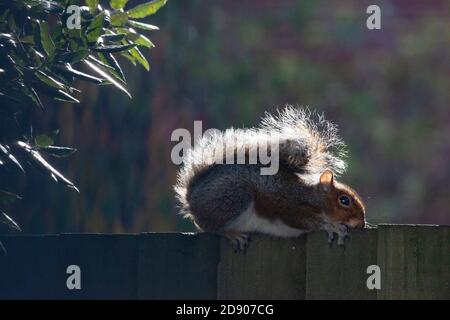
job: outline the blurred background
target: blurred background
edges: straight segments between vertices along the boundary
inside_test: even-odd
[[[37,135],[61,128],[56,144],[72,146],[79,150],[70,158],[52,162],[81,190],[80,194],[56,184],[46,177],[31,172],[18,183],[16,191],[24,198],[8,210],[27,233],[94,232],[194,231],[193,226],[179,216],[172,188],[178,168],[170,159],[171,148],[177,143],[169,141],[172,131],[177,128],[193,129],[193,120],[203,120],[203,129],[251,126],[256,125],[263,114],[286,104],[308,105],[339,125],[341,135],[348,145],[350,169],[341,179],[359,191],[366,201],[368,221],[375,223],[415,223],[450,224],[450,2],[444,0],[346,1],[306,0],[177,1],[169,0],[165,7],[145,21],[159,26],[161,30],[148,34],[157,47],[146,53],[151,65],[150,72],[124,61],[125,72],[133,100],[111,87],[98,87],[81,81],[78,86],[82,93],[80,106],[48,101],[45,113],[37,114],[39,126],[34,129]],[[368,30],[366,9],[371,3],[381,6],[381,30]]]

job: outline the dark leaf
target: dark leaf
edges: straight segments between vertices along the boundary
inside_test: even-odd
[[[60,89],[55,92],[55,94],[54,98],[58,100],[59,100],[72,103],[80,103],[80,101],[72,96],[68,93]]]
[[[0,223],[6,224],[7,225],[13,229],[18,230],[16,231],[21,231],[21,229],[17,223],[5,213],[4,212],[0,212]]]
[[[115,80],[112,76],[108,74],[97,66],[92,63],[92,62],[85,60],[84,63],[86,63],[90,68],[96,72],[101,76],[106,79],[122,91],[125,92],[131,99],[131,95],[130,94],[124,86]]]
[[[58,58],[59,61],[66,62],[73,64],[78,62],[86,58],[89,54],[89,50],[87,49],[83,49],[73,52],[69,52],[59,55]]]
[[[102,84],[104,80],[100,78],[87,74],[72,68],[70,65],[57,65],[59,66],[55,66],[55,69],[59,71],[72,76],[78,79],[84,80],[92,82],[96,84]]]
[[[123,40],[125,38],[125,34],[105,34],[107,35],[102,35],[101,38],[105,41],[115,42]]]
[[[96,58],[92,55],[91,56],[90,54],[89,59],[100,66],[108,69],[112,71],[113,69],[114,71],[114,68],[108,64]],[[102,53],[97,53],[97,55],[98,55]]]
[[[48,75],[41,71],[37,71],[35,74],[37,78],[46,84],[52,87],[59,89],[63,89],[65,88],[64,84],[60,82]]]
[[[30,87],[28,96],[32,99],[36,106],[38,106],[42,111],[44,108],[44,107],[36,91],[33,87]]]
[[[2,251],[3,255],[6,256],[7,256],[7,251],[2,242],[0,240],[0,251]]]
[[[102,60],[102,62],[109,64],[108,65],[113,67],[114,71],[115,72],[110,72],[117,78],[121,81],[125,83],[126,81],[124,74],[119,64],[113,55],[114,54],[108,53],[97,53],[98,57]]]
[[[77,151],[76,149],[67,147],[51,146],[46,146],[48,147],[40,148],[40,150],[52,156],[61,158],[70,156],[72,154]]]
[[[22,141],[17,141],[17,145],[27,157],[27,159],[30,163],[43,172],[49,174],[56,182],[60,182],[69,187],[79,192],[79,191],[72,182],[67,179],[46,161],[37,150],[34,149],[26,143]]]
[[[23,172],[25,172],[22,166],[13,154],[11,154],[8,147],[1,144],[0,145],[0,158],[7,159],[11,162]]]
[[[22,198],[18,195],[4,190],[0,190],[0,203],[4,205],[9,205],[16,201],[16,200],[20,200]]]
[[[115,53],[130,50],[128,49],[133,48],[137,45],[135,44],[128,44],[126,45],[111,45],[94,48],[95,51],[100,52]]]

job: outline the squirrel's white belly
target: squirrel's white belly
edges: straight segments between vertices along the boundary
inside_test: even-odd
[[[285,224],[285,223],[278,219],[272,221],[262,217],[256,213],[253,201],[246,210],[237,218],[230,222],[225,226],[225,230],[229,230],[245,232],[259,232],[275,236],[282,237],[296,237],[301,235],[308,231],[300,229],[293,228]]]

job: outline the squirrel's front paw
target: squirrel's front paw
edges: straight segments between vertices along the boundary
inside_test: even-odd
[[[224,234],[225,237],[231,241],[235,252],[243,252],[245,253],[250,243],[251,239],[250,235],[245,233],[237,232],[228,232]]]
[[[337,243],[340,247],[341,246],[345,245],[345,238],[349,238],[348,227],[342,224],[333,224],[324,229],[327,231],[328,235],[328,242],[331,246],[332,244],[336,234],[337,236]]]

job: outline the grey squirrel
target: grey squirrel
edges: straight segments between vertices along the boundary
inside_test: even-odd
[[[250,239],[248,233],[257,232],[282,237],[295,237],[313,230],[324,230],[328,232],[328,239],[331,244],[336,233],[338,237],[338,244],[342,245],[348,233],[348,228],[363,228],[365,224],[365,208],[361,198],[354,189],[335,180],[335,176],[344,172],[347,167],[343,159],[345,155],[345,145],[337,133],[337,127],[319,115],[317,121],[312,120],[313,113],[309,110],[287,106],[275,116],[266,113],[259,127],[247,129],[228,129],[203,136],[197,144],[186,153],[184,163],[179,172],[175,190],[184,216],[191,219],[200,230],[225,236],[233,242],[237,250],[246,250]],[[279,168],[277,173],[272,175],[262,175],[260,171],[262,163],[222,164],[224,155],[228,152],[235,155],[244,149],[247,159],[250,148],[257,148],[275,138],[278,144]]]

